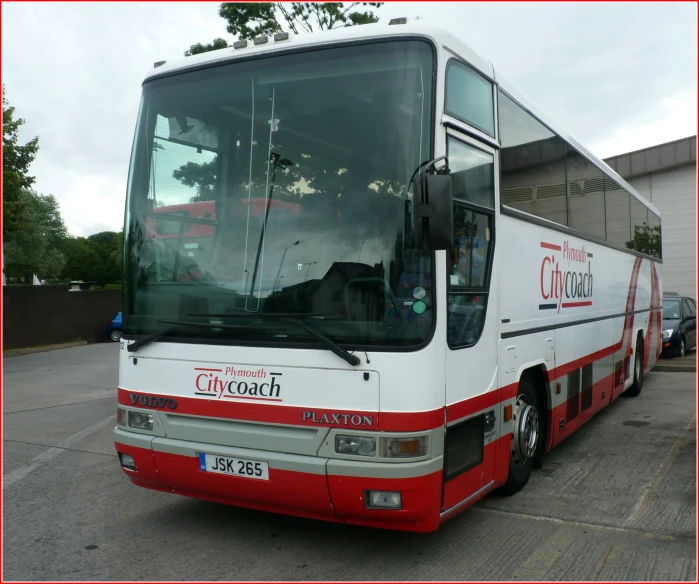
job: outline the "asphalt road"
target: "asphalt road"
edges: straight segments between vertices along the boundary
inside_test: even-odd
[[[7,580],[649,580],[696,580],[696,395],[694,373],[649,373],[641,397],[618,400],[547,456],[544,468],[533,475],[525,490],[510,498],[489,497],[429,535],[388,532],[293,518],[240,509],[132,487],[119,468],[110,433],[114,424],[117,345],[101,344],[4,359],[3,416],[3,578]]]

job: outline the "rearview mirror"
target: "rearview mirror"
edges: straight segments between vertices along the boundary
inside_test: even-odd
[[[450,175],[428,174],[420,175],[414,182],[412,215],[415,246],[420,249],[441,250],[451,249],[453,245],[453,219],[452,180]]]

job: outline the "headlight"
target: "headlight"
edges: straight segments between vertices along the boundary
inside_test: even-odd
[[[124,426],[128,425],[127,424],[127,412],[124,408],[117,407],[116,421],[117,425]]]
[[[391,438],[381,438],[381,456],[385,458],[407,458],[424,456],[427,452],[427,436],[419,437]]]
[[[344,435],[337,435],[335,439],[335,449],[337,453],[346,454],[366,456],[374,456],[376,451],[376,443],[375,438],[371,437],[348,436]]]
[[[663,330],[663,338],[671,338],[673,334],[674,330],[673,329]]]
[[[142,413],[130,411],[128,416],[129,422],[129,426],[136,429],[151,431],[153,430],[153,416],[149,414]]]

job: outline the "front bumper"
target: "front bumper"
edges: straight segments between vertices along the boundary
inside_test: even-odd
[[[680,350],[680,338],[678,334],[673,334],[673,336],[669,338],[663,338],[661,346],[661,356],[675,356],[679,354]]]
[[[375,463],[296,455],[199,443],[158,437],[117,429],[113,433],[117,452],[132,455],[136,464],[136,471],[124,470],[129,479],[138,486],[258,510],[349,524],[409,531],[430,532],[439,527],[442,480],[442,456],[415,463]],[[198,452],[265,461],[269,464],[269,481],[211,473],[200,470]],[[368,490],[401,491],[402,508],[395,510],[372,509],[366,508],[364,492]]]

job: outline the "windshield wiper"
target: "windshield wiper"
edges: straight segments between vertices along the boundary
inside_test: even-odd
[[[140,348],[149,344],[163,337],[168,335],[176,329],[182,327],[193,327],[235,329],[246,328],[250,328],[246,325],[228,325],[212,323],[199,322],[160,320],[159,322],[173,325],[139,339],[127,346],[127,352],[135,352]]]
[[[354,367],[360,364],[360,359],[339,346],[331,339],[313,327],[298,319],[291,313],[221,313],[216,314],[200,313],[187,314],[187,316],[198,317],[208,317],[212,318],[221,317],[239,317],[251,319],[258,318],[262,320],[272,321],[277,320],[291,322],[304,329],[321,342],[325,347]],[[236,325],[212,325],[214,326],[225,327],[229,326],[236,327]],[[300,313],[298,316],[307,316]]]

